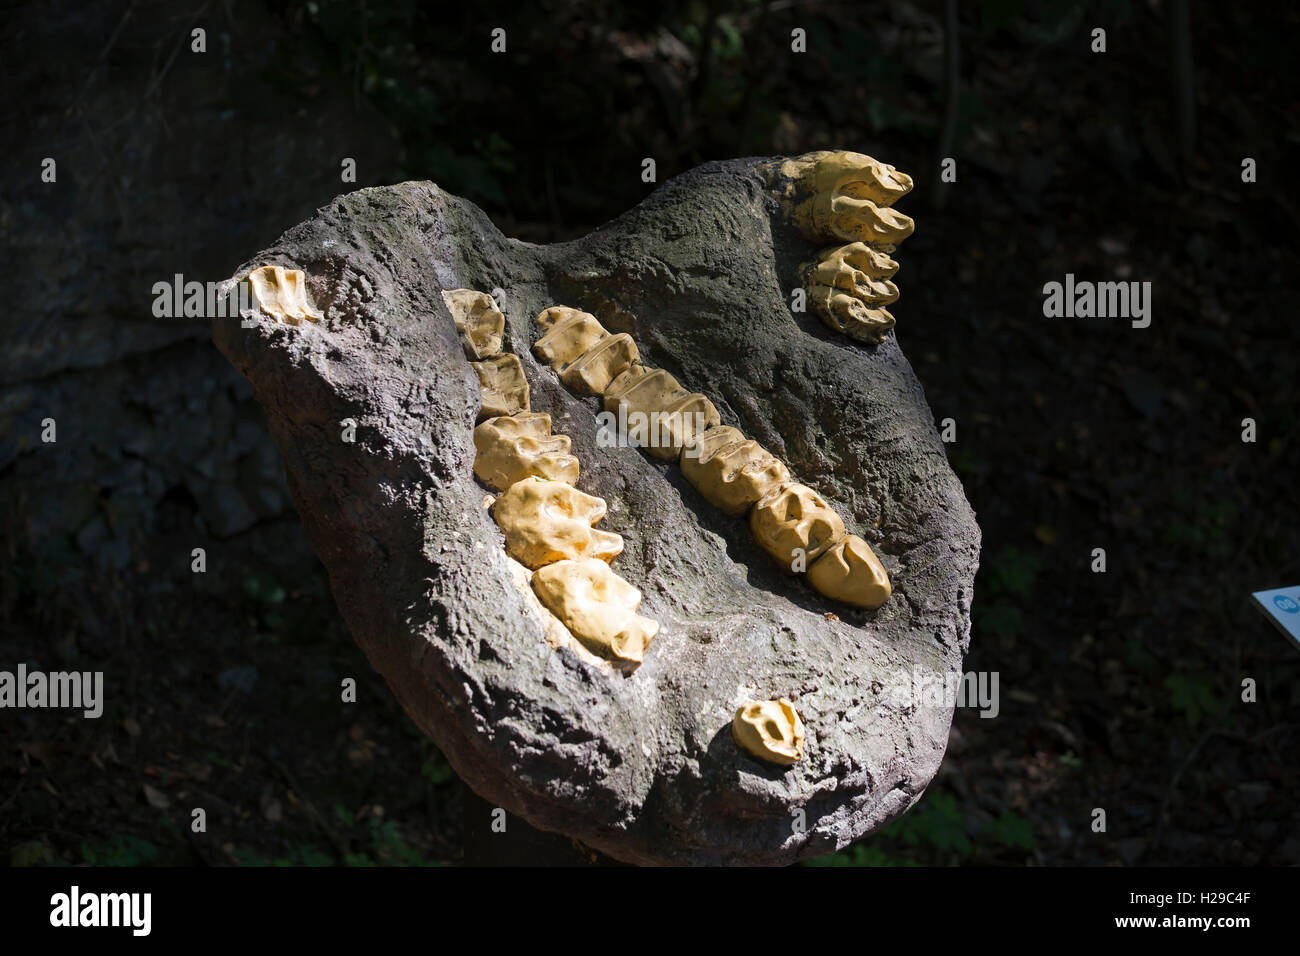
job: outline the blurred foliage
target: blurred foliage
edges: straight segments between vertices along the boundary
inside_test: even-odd
[[[1037,844],[1030,821],[1008,809],[1003,809],[998,817],[977,822],[962,812],[954,795],[941,791],[929,791],[913,809],[866,840],[829,855],[805,862],[806,866],[906,866],[1005,863],[1022,862],[1037,849]]]

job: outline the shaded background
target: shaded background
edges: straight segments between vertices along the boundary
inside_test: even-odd
[[[281,466],[245,383],[210,346],[206,321],[152,318],[153,284],[175,275],[214,281],[344,189],[426,178],[481,205],[507,234],[542,243],[581,235],[645,197],[640,160],[655,158],[660,182],[705,160],[836,147],[866,151],[918,178],[900,208],[919,222],[901,252],[898,338],[924,385],[936,418],[958,423],[949,455],[985,532],[968,669],[999,672],[1000,716],[958,710],[945,766],[921,803],[887,830],[823,862],[858,864],[1300,864],[1300,658],[1248,603],[1248,591],[1300,582],[1296,339],[1296,196],[1286,180],[1300,164],[1300,101],[1292,72],[1300,15],[1294,8],[1146,3],[917,3],[675,2],[539,3],[525,13],[394,2],[51,2],[9,14],[0,66],[6,144],[0,210],[11,295],[0,324],[0,669],[104,670],[106,707],[99,721],[62,711],[0,711],[0,848],[10,863],[339,864],[455,862],[461,854],[463,791],[436,748],[416,732],[348,636],[286,494]],[[1081,279],[1151,281],[1154,322],[1043,318],[1041,286],[1070,272]],[[957,158],[957,183],[936,181],[941,156]],[[358,679],[359,703],[339,703],[339,680]],[[191,807],[207,808],[208,834],[189,832]],[[1108,573],[1089,572],[1094,547],[1107,549]],[[42,158],[57,159],[57,184],[40,182]],[[507,53],[490,52],[490,30],[507,29]],[[1241,183],[1243,157],[1258,161],[1258,183]],[[190,572],[192,548],[207,549],[207,573]],[[1107,809],[1108,832],[1091,833],[1092,808]],[[40,442],[42,419],[56,419],[58,443]],[[1107,29],[1107,53],[1089,51],[1095,26]],[[357,184],[340,182],[342,159],[356,159]],[[1258,702],[1240,702],[1245,677],[1258,681]],[[206,29],[207,52],[190,51],[192,28]],[[790,52],[792,29],[806,30],[807,53]],[[1258,421],[1258,441],[1240,441],[1244,417]]]

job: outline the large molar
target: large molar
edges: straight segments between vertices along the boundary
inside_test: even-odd
[[[730,515],[737,516],[745,514],[764,494],[792,480],[787,467],[757,442],[747,438],[736,428],[719,424],[684,442],[679,462],[683,474],[708,502]]]
[[[482,361],[470,363],[479,377],[482,403],[476,420],[481,421],[486,418],[512,415],[530,408],[530,391],[520,360],[515,354],[506,353]]]
[[[636,364],[629,367],[611,382],[605,393],[605,408],[626,423],[629,439],[656,457],[666,460],[674,460],[680,457],[684,444],[696,435],[720,424],[720,415],[710,400],[702,394],[687,392],[669,372]]]
[[[569,485],[536,477],[528,477],[514,484],[498,498],[493,507],[493,516],[504,535],[508,554],[529,568],[535,570],[558,561],[591,558],[610,562],[624,549],[622,536],[592,527],[606,514],[605,500],[584,493]]]
[[[783,766],[792,765],[802,758],[805,735],[804,725],[792,702],[784,697],[774,700],[747,702],[738,709],[732,721],[732,738],[744,750],[760,760]]]
[[[846,530],[841,518],[813,488],[797,483],[789,483],[770,491],[757,501],[750,513],[750,526],[756,541],[775,561],[789,572],[804,570],[834,544],[844,536]]]
[[[304,318],[315,323],[324,318],[323,314],[313,306],[308,298],[304,271],[287,269],[282,266],[267,265],[253,270],[247,278],[260,309],[275,319],[291,325],[298,325]]]
[[[500,416],[486,420],[474,429],[475,450],[474,473],[484,482],[498,491],[504,491],[525,478],[535,476],[576,486],[580,468],[578,459],[570,453],[571,439],[564,434],[552,435],[550,414],[540,412],[520,412],[510,416]]]
[[[453,318],[467,358],[471,360],[482,360],[501,353],[504,334],[505,318],[490,295],[470,289],[443,290],[442,296]]]
[[[894,246],[912,233],[915,224],[910,218],[888,207],[912,189],[911,177],[866,155],[849,151],[819,151],[783,161],[775,168],[794,185],[792,219],[797,229],[810,241],[862,241],[881,246]]]
[[[635,613],[642,596],[635,587],[615,574],[603,561],[589,558],[561,561],[541,568],[532,575],[532,585],[540,601],[592,652],[627,671],[638,666],[658,631],[658,622]]]
[[[616,376],[640,359],[634,340],[627,333],[610,334],[592,314],[562,306],[553,306],[540,313],[535,320],[545,333],[534,345],[534,353],[554,370],[566,387],[583,394],[602,395]]]
[[[834,600],[866,609],[877,609],[888,599],[892,591],[888,574],[866,541],[857,535],[849,534],[830,548],[808,568],[807,575],[810,584],[821,594]]]

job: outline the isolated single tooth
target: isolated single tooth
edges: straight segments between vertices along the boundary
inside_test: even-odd
[[[275,319],[293,325],[298,325],[303,318],[316,322],[323,318],[323,314],[312,306],[308,298],[304,273],[300,270],[288,270],[281,266],[262,266],[249,273],[248,280],[260,308]]]
[[[558,617],[574,636],[592,652],[625,670],[633,669],[643,661],[645,653],[658,631],[658,622],[635,614],[642,596],[635,587],[615,574],[603,561],[593,559],[563,560],[546,566],[533,573],[532,584],[542,604]]]
[[[605,392],[605,409],[626,422],[629,441],[645,449],[652,455],[667,460],[678,459],[685,441],[708,428],[720,424],[720,416],[712,402],[701,393],[688,392],[665,370],[633,366],[612,381]]]
[[[505,318],[490,295],[468,289],[442,291],[442,296],[453,318],[467,358],[471,360],[481,360],[501,353],[504,333]]]
[[[807,579],[819,593],[834,600],[868,609],[879,608],[891,595],[891,584],[887,573],[867,542],[857,535],[849,534],[812,563],[807,572]]]
[[[797,552],[802,551],[802,570],[810,565],[845,534],[844,522],[816,491],[804,484],[790,483],[771,490],[756,502],[750,514],[750,526],[757,542],[788,572],[794,571],[796,562],[801,557]]]
[[[589,313],[563,306],[553,306],[540,313],[534,321],[547,333],[534,345],[535,355],[554,369],[565,386],[582,394],[603,394],[613,379],[630,366],[639,361],[639,353],[633,339],[625,333],[611,334]]]
[[[477,420],[498,416],[508,416],[529,409],[530,397],[529,387],[519,358],[510,352],[479,362],[470,362],[480,380],[482,403]]]
[[[610,562],[624,549],[622,536],[593,528],[606,514],[606,504],[603,499],[583,493],[570,485],[533,476],[515,483],[498,498],[493,507],[493,515],[505,538],[508,554],[533,570],[555,562],[568,559],[593,558]]]
[[[680,461],[683,474],[707,501],[727,513],[736,516],[742,515],[767,492],[791,481],[790,473],[784,464],[755,441],[747,438],[735,427],[718,425],[684,441]]]
[[[570,453],[571,440],[567,435],[550,433],[551,421],[549,414],[541,412],[520,412],[510,416],[500,416],[483,421],[473,430],[476,453],[473,470],[479,479],[501,492],[526,477],[537,476],[575,486],[579,473],[579,460]]]
[[[738,709],[732,722],[733,739],[743,749],[760,760],[784,766],[792,765],[802,758],[805,735],[804,725],[792,702],[784,697],[776,700],[747,702]]]

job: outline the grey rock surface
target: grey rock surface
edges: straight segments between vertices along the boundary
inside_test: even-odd
[[[235,275],[268,263],[303,269],[324,323],[296,326],[214,319],[214,341],[251,383],[285,463],[290,490],[348,627],[405,708],[475,791],[538,828],[566,833],[616,858],[634,863],[779,864],[832,851],[891,821],[918,799],[942,760],[953,710],[887,694],[899,681],[959,674],[968,639],[980,530],[946,457],[920,386],[892,335],[876,349],[860,346],[789,310],[789,294],[812,247],[794,235],[751,159],[704,165],[665,184],[640,205],[579,241],[542,247],[507,239],[476,207],[425,182],[362,190],[340,198],[247,262]],[[503,542],[471,471],[478,381],[462,354],[440,290],[461,287],[504,292],[508,349],[521,356],[536,409],[548,412],[583,464],[579,487],[609,502],[604,527],[626,538],[614,569],[644,593],[641,611],[662,623],[644,664],[627,678],[548,646],[508,573]],[[574,397],[531,354],[536,313],[555,303],[582,308],[636,339],[644,359],[712,398],[724,419],[777,454],[872,544],[891,574],[895,594],[878,612],[852,611],[775,568],[753,542],[746,524],[709,506],[671,465],[629,448],[596,447],[598,399]],[[807,725],[806,757],[788,770],[757,762],[732,743],[729,721],[743,700],[791,697]],[[342,441],[344,419],[356,421],[356,442]],[[922,322],[902,308],[899,322]]]

